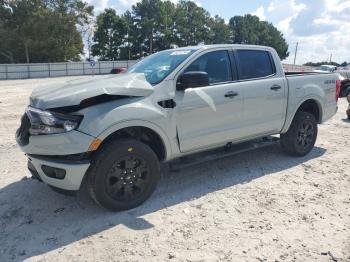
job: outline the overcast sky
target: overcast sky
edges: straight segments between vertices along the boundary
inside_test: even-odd
[[[312,61],[329,60],[332,53],[332,60],[341,63],[345,61],[350,62],[350,0],[248,0],[244,1],[240,0],[195,0],[196,3],[209,11],[211,15],[219,15],[227,21],[234,15],[243,15],[249,13],[257,15],[260,19],[272,22],[284,35],[289,46],[290,55],[285,62],[292,62],[294,58],[295,43],[299,41],[299,49],[297,59],[298,64],[304,63],[308,61]],[[97,13],[105,8],[110,7],[115,8],[119,14],[130,8],[134,4],[139,0],[87,0],[94,5]],[[172,0],[172,2],[177,2],[177,0]]]

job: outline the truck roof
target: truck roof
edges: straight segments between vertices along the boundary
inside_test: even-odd
[[[209,49],[233,47],[234,48],[247,48],[265,50],[273,50],[273,48],[267,46],[255,45],[236,44],[214,44],[210,45],[203,45],[191,46],[176,48],[178,50],[186,50],[190,49],[194,50]]]

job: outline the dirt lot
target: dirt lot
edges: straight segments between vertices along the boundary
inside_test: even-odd
[[[26,168],[26,158],[16,145],[14,134],[33,87],[55,81],[64,81],[68,78],[2,81],[0,87],[0,261],[162,261],[166,260],[177,261],[350,261],[350,122],[344,120],[346,104],[345,100],[340,101],[339,113],[330,121],[320,126],[318,140],[315,148],[307,157],[295,158],[284,155],[278,146],[257,150],[173,173],[163,170],[163,177],[155,194],[141,207],[127,212],[113,213],[97,208],[82,191],[77,197],[69,197],[56,194],[48,186],[31,179]]]

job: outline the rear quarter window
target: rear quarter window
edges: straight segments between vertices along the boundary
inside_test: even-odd
[[[236,54],[238,62],[238,67],[239,77],[241,80],[250,79],[260,78],[269,76],[275,74],[276,70],[269,52],[265,51],[251,50],[236,50]]]

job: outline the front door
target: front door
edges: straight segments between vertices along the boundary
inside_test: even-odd
[[[232,69],[230,56],[228,50],[221,50],[217,51],[213,51],[203,54],[185,69],[185,72],[202,71],[208,73],[210,85],[208,86],[193,88],[189,88],[183,91],[176,91],[176,103],[175,112],[177,120],[178,135],[181,152],[187,152],[226,143],[239,137],[240,123],[242,119],[243,101],[243,97],[241,88],[238,83],[234,82],[236,73]]]

